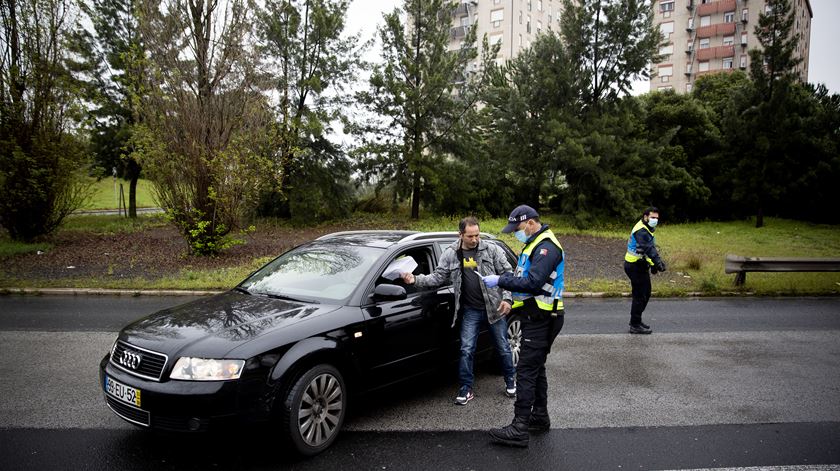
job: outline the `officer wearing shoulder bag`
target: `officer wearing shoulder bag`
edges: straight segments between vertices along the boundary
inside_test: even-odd
[[[563,327],[564,311],[562,297],[563,286],[564,252],[559,242],[547,225],[541,223],[537,211],[526,205],[520,205],[512,211],[502,233],[515,232],[516,238],[525,244],[514,273],[486,276],[482,278],[488,287],[498,286],[511,292],[514,301],[511,314],[519,316],[523,337],[517,371],[517,396],[512,424],[489,431],[494,442],[512,446],[527,447],[529,443],[529,431],[547,431],[551,425],[547,409],[548,391],[545,363],[553,341]]]

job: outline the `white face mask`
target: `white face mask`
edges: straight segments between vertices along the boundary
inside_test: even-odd
[[[517,231],[514,234],[517,240],[518,240],[523,243],[527,243],[529,237],[525,234],[524,228],[523,230]]]
[[[658,218],[650,218],[648,222],[649,226],[652,227],[656,227],[658,224]]]

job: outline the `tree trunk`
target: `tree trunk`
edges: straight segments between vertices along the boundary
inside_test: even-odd
[[[411,219],[419,219],[420,190],[420,179],[419,172],[415,171],[413,175],[412,191],[411,204]]]
[[[126,170],[127,176],[130,182],[129,189],[129,201],[128,216],[131,218],[137,218],[136,205],[136,190],[141,170],[141,167],[132,159],[128,159]]]

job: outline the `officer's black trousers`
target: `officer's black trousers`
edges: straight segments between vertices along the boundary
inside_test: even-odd
[[[645,260],[632,263],[625,261],[624,266],[625,272],[630,279],[632,291],[632,300],[630,320],[630,325],[639,325],[642,321],[642,314],[646,307],[651,296],[651,285],[649,264]]]
[[[546,407],[548,399],[547,393],[548,389],[546,374],[545,363],[553,341],[562,328],[564,320],[562,313],[552,319],[549,312],[540,310],[535,307],[522,307],[526,310],[521,316],[522,340],[519,361],[516,368],[517,374],[517,392],[515,404],[515,415],[527,417],[531,414],[532,407]]]

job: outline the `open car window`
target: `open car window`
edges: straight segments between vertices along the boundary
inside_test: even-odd
[[[386,266],[394,260],[407,256],[412,257],[417,264],[417,266],[412,272],[415,276],[420,274],[427,275],[431,273],[434,267],[433,263],[432,246],[422,246],[420,247],[415,247],[398,252],[393,258],[391,258]],[[376,285],[387,283],[403,286],[408,294],[410,294],[418,291],[414,285],[407,285],[399,277],[394,280],[389,280],[380,274],[376,281]]]

